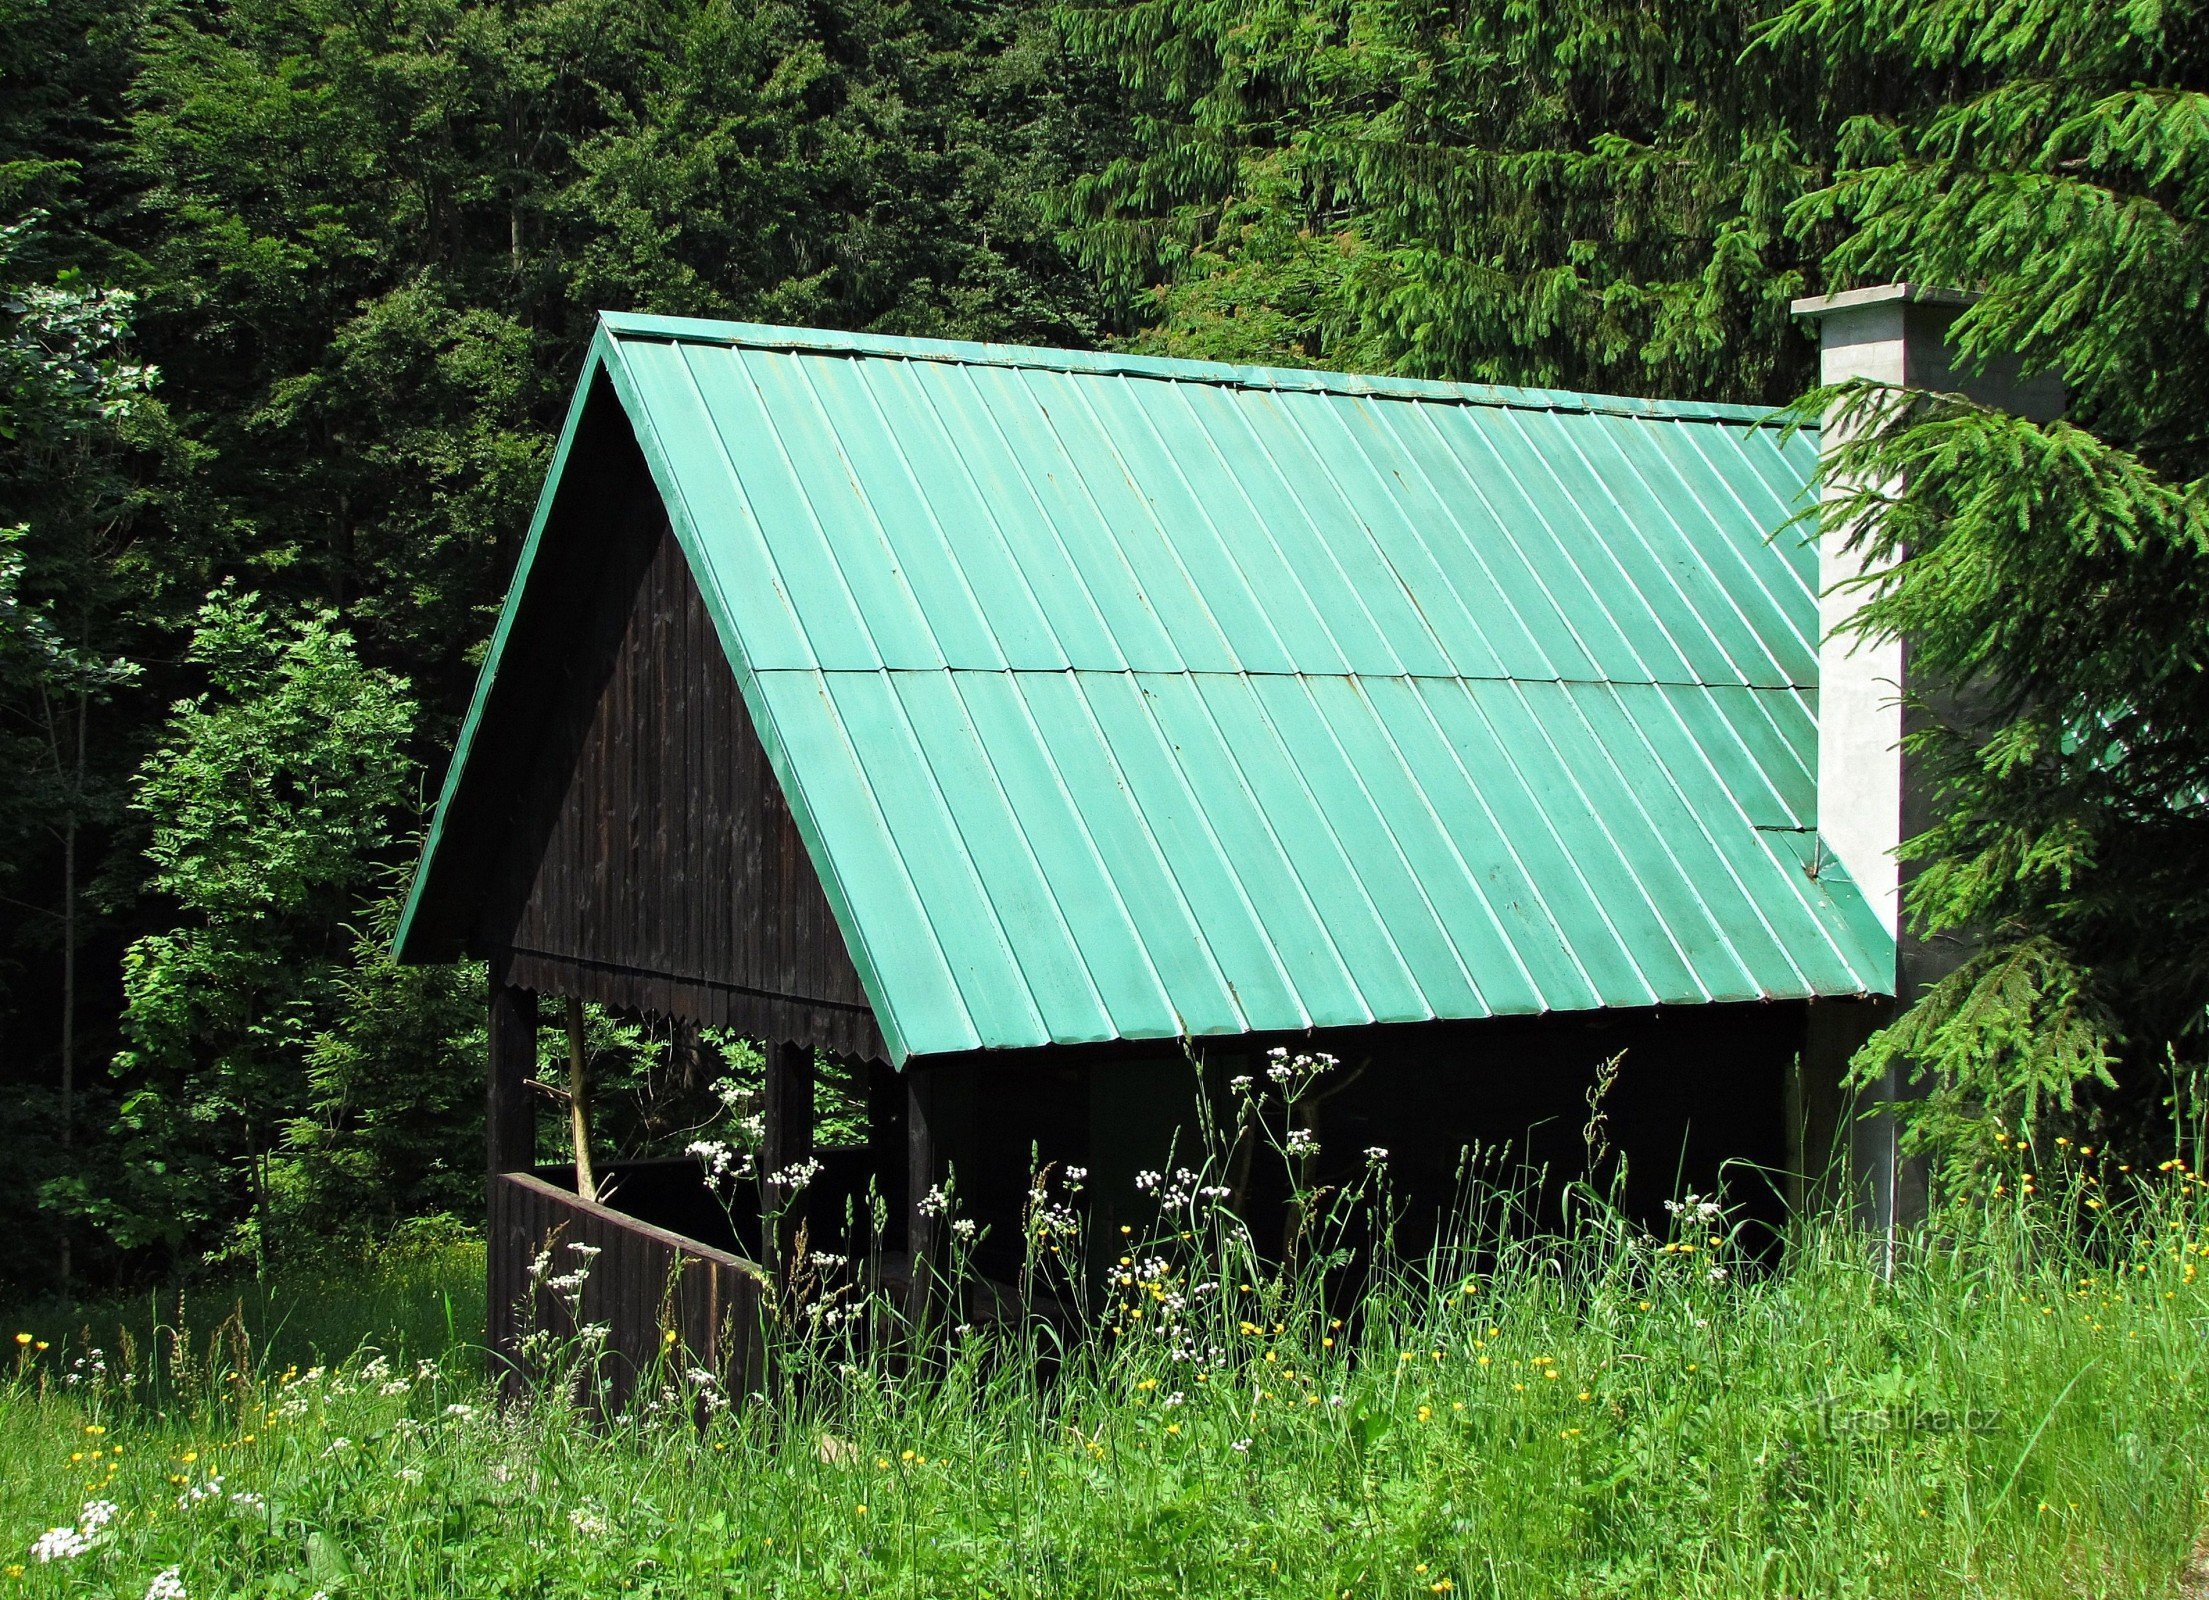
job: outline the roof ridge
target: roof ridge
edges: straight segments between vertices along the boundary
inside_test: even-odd
[[[1158,667],[1058,665],[975,665],[947,662],[927,665],[760,665],[748,669],[758,674],[781,673],[824,677],[927,676],[947,674],[1011,676],[1108,676],[1134,678],[1243,678],[1325,680],[1386,680],[1674,690],[1739,690],[1762,694],[1815,694],[1818,685],[1806,682],[1756,682],[1743,678],[1685,678],[1515,674],[1487,672],[1449,672],[1403,668],[1389,671],[1353,670],[1320,672],[1271,667]]]
[[[1575,391],[1338,372],[1330,369],[1257,366],[1102,351],[891,335],[713,319],[601,311],[600,324],[614,337],[751,348],[1142,377],[1241,388],[1421,400],[1512,409],[1775,427],[1797,425],[1782,410],[1748,405],[1611,395]]]

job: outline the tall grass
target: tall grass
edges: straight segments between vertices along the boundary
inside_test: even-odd
[[[1886,1265],[1844,1221],[1803,1226],[1777,1265],[1761,1264],[1715,1203],[1687,1199],[1658,1237],[1583,1193],[1561,1235],[1515,1235],[1510,1194],[1475,1196],[1466,1230],[1418,1261],[1379,1260],[1347,1304],[1331,1229],[1352,1212],[1313,1194],[1293,1266],[1265,1265],[1198,1173],[1159,1175],[1157,1232],[1131,1235],[1095,1276],[1070,1265],[1078,1219],[1061,1174],[1044,1176],[1029,1216],[1032,1303],[1099,1282],[1083,1338],[1040,1313],[946,1325],[923,1352],[882,1342],[852,1297],[827,1294],[783,1306],[780,1403],[720,1394],[672,1361],[639,1407],[608,1423],[572,1399],[589,1378],[588,1339],[552,1354],[538,1398],[497,1410],[473,1360],[403,1364],[365,1347],[339,1365],[296,1371],[225,1347],[202,1378],[150,1403],[119,1375],[68,1385],[70,1351],[27,1348],[0,1397],[0,1539],[16,1593],[143,1595],[167,1571],[188,1595],[1095,1595],[2170,1596],[2208,1519],[2209,1195],[2177,1166],[2109,1199],[2093,1161],[2067,1153],[1945,1212]],[[62,1528],[81,1552],[35,1561],[33,1541]]]

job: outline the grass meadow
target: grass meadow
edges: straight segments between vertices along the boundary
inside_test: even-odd
[[[1683,1201],[1666,1236],[1644,1233],[1588,1197],[1563,1235],[1512,1237],[1508,1198],[1473,1208],[1452,1252],[1378,1264],[1350,1304],[1323,1249],[1262,1271],[1225,1230],[1200,1225],[1204,1191],[1165,1177],[1156,1237],[1129,1236],[1077,1342],[1039,1321],[947,1328],[921,1353],[862,1338],[849,1296],[786,1308],[777,1406],[668,1367],[645,1404],[610,1422],[591,1417],[592,1330],[544,1336],[536,1397],[499,1408],[483,1375],[479,1249],[448,1239],[315,1280],[273,1282],[235,1317],[220,1300],[103,1313],[26,1312],[0,1396],[0,1595],[209,1600],[216,1596],[1365,1596],[2174,1596],[2204,1593],[2189,1561],[2209,1522],[2209,1202],[2200,1179],[2177,1165],[2107,1203],[2093,1159],[2014,1150],[2012,1175],[1885,1256],[1846,1224],[1806,1225],[1781,1258],[1752,1253],[1720,1206]],[[1033,1215],[1042,1257],[1069,1213],[1044,1182]],[[545,1270],[566,1283],[589,1264],[561,1259]]]

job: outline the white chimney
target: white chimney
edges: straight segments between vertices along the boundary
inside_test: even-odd
[[[1863,551],[1820,539],[1818,826],[1821,836],[1897,938],[1896,1006],[1904,1006],[1957,963],[1961,952],[1952,942],[1930,943],[1907,935],[1901,910],[1907,874],[1894,851],[1932,820],[1923,787],[1913,783],[1902,745],[1908,719],[1901,699],[1910,674],[1908,641],[1867,642],[1840,631],[1865,596],[1848,585],[1869,571]],[[2014,360],[1995,362],[1970,377],[1958,372],[1948,334],[1973,295],[1901,282],[1795,301],[1791,312],[1817,329],[1824,385],[1858,379],[1963,395],[2044,422],[2063,411],[2062,385],[2054,378],[2024,377]],[[1856,1046],[1894,1013],[1892,1007],[1821,1003],[1814,1007],[1799,1102],[1793,1116],[1804,1166],[1814,1166],[1845,1136],[1860,1209],[1867,1223],[1883,1233],[1923,1212],[1923,1177],[1898,1156],[1893,1118],[1860,1119],[1843,1103],[1838,1080]],[[1904,1088],[1897,1076],[1866,1091],[1870,1101],[1898,1099]],[[1822,492],[1829,500],[1848,493],[1852,485],[1827,479]],[[1823,445],[1828,452],[1840,441],[1835,419],[1828,417]]]

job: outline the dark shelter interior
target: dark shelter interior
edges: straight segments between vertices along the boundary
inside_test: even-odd
[[[1031,1175],[1048,1169],[1061,1192],[1069,1168],[1083,1173],[1094,1243],[1108,1243],[1123,1223],[1143,1232],[1158,1222],[1157,1201],[1138,1186],[1139,1175],[1190,1166],[1234,1188],[1233,1203],[1262,1249],[1279,1251],[1291,1216],[1285,1163],[1276,1149],[1238,1127],[1237,1077],[1262,1078],[1271,1047],[1332,1055],[1337,1062],[1311,1089],[1302,1122],[1319,1140],[1307,1181],[1339,1192],[1365,1184],[1377,1203],[1385,1196],[1401,1253],[1423,1255],[1479,1187],[1508,1187],[1532,1205],[1519,1219],[1532,1227],[1556,1222],[1562,1187],[1588,1175],[1591,1151],[1600,1153],[1595,1182],[1644,1227],[1664,1231],[1663,1201],[1689,1192],[1723,1195],[1753,1227],[1775,1236],[1792,1194],[1788,1094],[1804,1035],[1805,1005],[1776,1003],[1443,1023],[1312,1036],[977,1055],[910,1067],[933,1082],[935,1137],[958,1213],[978,1225],[973,1265],[986,1276],[1009,1280],[1018,1272]],[[865,1065],[871,1132],[866,1146],[814,1148],[822,1167],[790,1214],[805,1221],[811,1249],[904,1256],[910,1205],[906,1086],[879,1063]],[[733,1220],[689,1157],[619,1164],[600,1175],[604,1202],[640,1219],[752,1257],[763,1250],[752,1191],[738,1192]],[[1265,1113],[1274,1140],[1285,1138],[1286,1110],[1276,1100]],[[572,1188],[572,1166],[540,1168],[540,1173]]]

